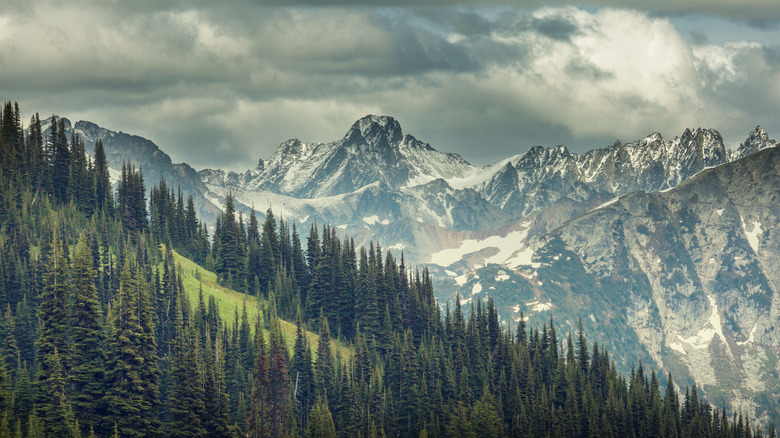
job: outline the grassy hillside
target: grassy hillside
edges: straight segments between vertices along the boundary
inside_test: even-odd
[[[231,324],[235,321],[236,310],[240,316],[245,301],[250,324],[254,327],[255,317],[263,309],[266,304],[265,300],[259,300],[255,297],[223,287],[217,283],[216,274],[206,269],[174,251],[174,259],[176,264],[177,272],[181,275],[184,288],[187,294],[191,305],[196,306],[198,302],[198,295],[201,285],[206,303],[209,296],[214,296],[219,308],[221,318]],[[286,321],[280,321],[283,334],[290,352],[291,352],[295,341],[296,326]],[[353,349],[335,340],[331,340],[331,348],[334,354],[347,358],[353,355]],[[319,335],[308,331],[308,338],[315,357]]]

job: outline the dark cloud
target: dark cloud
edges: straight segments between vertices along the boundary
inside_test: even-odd
[[[481,165],[532,146],[566,144],[575,150],[611,144],[616,137],[630,141],[654,131],[677,136],[685,127],[712,126],[739,140],[756,124],[780,131],[780,122],[763,120],[778,112],[778,49],[758,44],[710,45],[706,14],[745,20],[753,13],[739,14],[723,0],[689,3],[685,12],[670,0],[661,0],[658,6],[643,6],[636,0],[620,4],[637,10],[560,7],[535,8],[542,3],[531,1],[497,5],[463,2],[455,6],[443,1],[389,3],[328,2],[328,8],[313,0],[292,8],[285,2],[179,0],[169,1],[107,2],[92,0],[35,3],[15,1],[0,13],[0,96],[21,102],[23,112],[56,113],[147,137],[159,144],[176,161],[186,161],[198,167],[251,168],[287,138],[296,137],[308,142],[331,141],[341,137],[353,121],[369,113],[394,115],[406,131],[444,151],[456,151]],[[700,27],[708,32],[680,34],[663,13],[704,15]],[[772,19],[773,6],[768,5],[763,18]],[[758,10],[759,2],[744,6],[745,11]],[[606,0],[594,6],[618,5]]]
[[[563,17],[549,17],[551,18],[533,19],[530,24],[530,28],[549,38],[561,41],[569,41],[572,36],[578,32],[578,28],[575,24]]]
[[[589,80],[597,81],[614,78],[614,74],[603,70],[593,63],[585,59],[579,58],[571,60],[566,66],[564,71],[570,75]]]
[[[703,14],[744,21],[775,22],[780,21],[780,3],[772,0],[747,0],[736,2],[732,0],[690,0],[686,1],[672,0],[592,0],[586,3],[565,1],[552,2],[544,0],[384,0],[259,0],[258,3],[276,6],[289,6],[293,5],[319,7],[406,7],[410,8],[429,7],[473,6],[484,7],[510,7],[532,9],[547,6],[558,6],[575,5],[579,7],[600,8],[621,8],[665,15],[676,14]]]

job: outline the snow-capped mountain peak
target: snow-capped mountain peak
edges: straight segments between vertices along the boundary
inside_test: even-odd
[[[398,145],[403,139],[402,129],[399,123],[393,117],[385,116],[367,115],[354,123],[342,140],[344,144],[359,146],[365,144],[377,147],[386,147]]]
[[[756,126],[745,141],[741,143],[736,151],[732,151],[730,158],[731,161],[742,158],[763,149],[776,146],[776,141],[769,138],[769,136],[760,126]]]

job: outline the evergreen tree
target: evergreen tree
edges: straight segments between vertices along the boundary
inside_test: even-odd
[[[142,380],[146,375],[141,350],[143,339],[141,327],[138,320],[136,299],[138,287],[138,280],[131,266],[129,258],[125,258],[124,265],[122,269],[119,290],[109,322],[111,327],[108,346],[107,388],[105,399],[108,414],[105,426],[114,425],[122,436],[131,437],[141,437],[149,435],[152,431],[152,418],[142,415],[146,413],[144,396],[148,382]]]
[[[62,204],[68,202],[70,177],[70,151],[68,145],[64,122],[61,118],[58,120],[52,115],[51,122],[51,131],[49,141],[51,145],[51,182],[55,201]]]
[[[331,413],[326,402],[322,397],[318,397],[316,403],[311,411],[309,424],[306,430],[306,437],[316,438],[336,438],[336,434],[335,425],[333,421]]]
[[[323,316],[318,343],[316,369],[316,394],[323,399],[326,405],[330,399],[334,397],[334,366],[330,343],[330,332],[327,318]]]
[[[109,171],[102,139],[98,139],[95,144],[94,149],[95,199],[97,211],[102,211],[107,215],[113,215],[113,191],[112,193]]]
[[[103,352],[103,336],[102,317],[95,285],[95,275],[91,253],[87,245],[86,236],[83,232],[76,247],[72,270],[73,295],[70,316],[71,346],[69,383],[74,415],[84,430],[101,426],[101,417],[105,414],[101,401],[104,390],[105,360]]]
[[[242,241],[241,231],[235,217],[235,208],[232,194],[228,194],[226,198],[224,211],[221,217],[219,231],[215,233],[215,240],[216,264],[215,269],[221,282],[235,289],[241,290],[244,268],[244,250],[241,243]]]
[[[40,324],[40,336],[35,343],[39,366],[39,381],[49,380],[51,372],[48,365],[53,363],[49,358],[53,355],[55,350],[64,352],[69,351],[68,344],[68,335],[69,331],[67,325],[68,318],[67,301],[71,294],[71,281],[68,263],[62,248],[62,242],[56,229],[50,243],[51,252],[46,270],[44,281],[45,286],[40,298],[40,305],[38,311],[38,317]],[[59,365],[64,367],[62,357],[58,355]]]
[[[61,359],[57,347],[53,352],[44,357],[47,373],[44,379],[39,381],[39,405],[42,415],[44,427],[48,435],[60,437],[72,437],[77,438],[79,434],[74,434],[75,422],[71,408],[71,405],[66,393],[66,382]]]
[[[268,374],[267,401],[270,436],[279,437],[285,436],[289,428],[289,420],[288,416],[290,399],[289,382],[287,369],[286,350],[278,320],[272,317],[269,338],[268,361],[269,359]]]
[[[255,341],[255,348],[256,354],[253,372],[253,380],[251,394],[251,407],[249,416],[247,421],[250,437],[254,438],[267,437],[270,431],[269,416],[270,409],[268,400],[269,396],[269,360],[262,329],[257,330]]]

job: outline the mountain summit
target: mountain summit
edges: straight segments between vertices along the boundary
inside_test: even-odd
[[[393,146],[397,146],[403,139],[402,130],[400,125],[393,117],[383,116],[368,115],[355,122],[343,138],[343,143],[358,146],[364,144],[380,148],[387,148]]]
[[[220,171],[206,170],[200,172],[204,182],[221,185],[220,181],[241,181],[242,188],[253,190],[265,190],[297,198],[313,198],[346,194],[375,183],[394,189],[426,183],[439,178],[450,178],[474,172],[477,168],[471,165],[457,154],[441,153],[410,135],[404,136],[399,122],[388,116],[368,115],[355,122],[342,139],[329,143],[304,143],[294,138],[282,143],[261,169],[244,174],[242,178]]]

